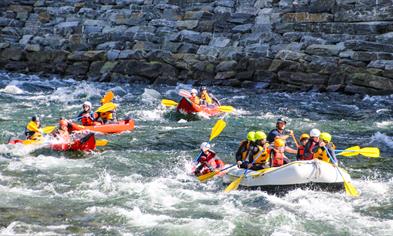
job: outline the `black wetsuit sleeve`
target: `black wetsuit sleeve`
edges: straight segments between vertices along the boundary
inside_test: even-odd
[[[243,144],[242,142],[238,149],[236,153],[236,162],[238,161],[242,161],[242,155],[241,155],[244,150],[245,146],[244,142]]]
[[[258,147],[254,146],[253,145],[250,149],[249,153],[248,154],[248,158],[247,158],[250,164],[251,163],[254,161],[254,157],[255,153],[259,152],[258,151]]]

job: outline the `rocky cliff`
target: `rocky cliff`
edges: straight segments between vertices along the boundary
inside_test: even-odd
[[[102,81],[164,83],[173,84],[179,81],[207,84],[292,90],[340,91],[350,93],[384,94],[393,92],[393,0],[179,0],[33,0],[1,0],[0,5],[0,68],[11,71],[52,73],[71,76],[75,78]]]

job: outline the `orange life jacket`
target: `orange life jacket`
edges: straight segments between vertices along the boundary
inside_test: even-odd
[[[84,126],[90,126],[94,125],[94,121],[92,117],[91,118],[91,114],[82,114],[81,120],[81,124]]]
[[[195,97],[190,97],[189,100],[194,103],[199,105],[200,104],[200,100],[198,96],[193,96]]]
[[[284,163],[284,158],[285,156],[283,152],[279,152],[274,149],[270,152],[270,158],[274,159],[272,161],[272,165],[270,166],[274,167],[278,167],[283,165]]]

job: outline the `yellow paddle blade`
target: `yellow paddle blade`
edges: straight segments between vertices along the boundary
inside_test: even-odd
[[[364,156],[372,158],[376,158],[380,157],[380,150],[378,148],[374,147],[367,147],[360,149],[359,153]]]
[[[39,140],[25,140],[21,143],[26,144],[38,144],[42,142]]]
[[[224,120],[220,119],[221,120],[218,120],[212,129],[209,141],[213,140],[216,137],[221,133],[226,126],[226,122]]]
[[[355,156],[359,155],[359,153],[360,147],[358,146],[354,146],[349,148],[348,148],[341,152],[336,155],[340,155],[348,157],[351,156]]]
[[[203,175],[197,177],[199,181],[204,182],[215,176],[216,174],[220,172],[221,171],[216,170],[214,171],[213,171]]]
[[[117,106],[116,104],[110,102],[108,103],[107,103],[103,105],[96,110],[96,112],[106,112],[115,110]]]
[[[244,174],[242,174],[239,178],[235,180],[230,184],[227,187],[224,191],[226,193],[231,192],[229,191],[235,190],[237,189],[241,182],[244,177]]]
[[[114,93],[111,91],[107,91],[103,98],[101,99],[101,103],[104,104],[109,103],[114,97]]]
[[[234,107],[230,106],[220,106],[219,108],[221,112],[224,112],[229,113],[234,111]]]
[[[267,168],[260,170],[257,171],[258,173],[254,175],[251,176],[259,176],[263,174],[273,170],[277,168],[271,167],[269,168]]]
[[[108,144],[108,140],[102,139],[100,140],[96,140],[95,142],[96,146],[106,146]]]
[[[53,132],[53,130],[57,127],[55,126],[49,126],[42,128],[42,130],[45,134],[49,134],[49,133]]]
[[[354,197],[358,197],[359,195],[358,191],[356,189],[352,184],[348,182],[343,178],[344,182],[344,185],[347,195]]]
[[[161,104],[165,106],[177,106],[178,104],[178,103],[172,100],[164,99],[162,99]]]

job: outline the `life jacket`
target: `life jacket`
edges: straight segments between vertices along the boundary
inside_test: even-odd
[[[318,142],[315,142],[311,137],[308,142],[306,144],[304,148],[303,160],[310,160],[314,159],[314,154],[313,150],[318,144]]]
[[[330,162],[330,159],[327,153],[325,148],[321,147],[319,147],[317,151],[314,154],[314,158],[317,159],[327,162]],[[335,150],[336,148],[334,144],[332,143],[328,143],[326,146],[327,148],[331,150]]]
[[[269,159],[270,155],[270,150],[267,148],[263,148],[262,146],[258,145],[257,148],[258,148],[258,152],[253,155],[253,159],[255,164],[262,164],[266,163]]]
[[[272,149],[272,151],[270,153],[270,158],[272,159],[271,162],[271,167],[278,167],[283,165],[284,164],[284,160],[285,156],[283,152],[278,152],[274,149]]]
[[[246,147],[244,149],[241,153],[242,161],[248,160],[247,159],[251,143],[250,141],[244,141],[241,143],[241,147],[242,146]]]
[[[100,112],[99,114],[99,118],[101,118],[104,123],[109,120],[113,120],[113,111],[109,111],[107,112]]]
[[[206,154],[202,152],[202,154],[198,161],[202,163],[210,162],[211,160],[215,158],[216,154],[212,151],[208,151],[208,152],[207,156]]]
[[[88,113],[82,113],[81,116],[80,121],[81,119],[81,124],[84,126],[90,126],[94,125],[94,121],[93,114],[92,112]]]
[[[195,97],[190,97],[189,100],[194,103],[199,105],[200,104],[200,100],[198,96],[193,96]]]
[[[202,92],[200,95],[200,99],[202,100],[208,105],[212,104],[213,102],[212,98],[211,98],[207,92]]]
[[[30,121],[26,127],[25,130],[25,134],[27,138],[28,139],[32,140],[36,140],[42,138],[42,134],[41,133],[38,129],[41,127],[36,125],[38,124],[37,123],[33,121]]]
[[[299,147],[298,145],[298,150],[297,154],[298,160],[305,160],[305,155],[304,157],[305,150],[305,146],[301,145]]]

